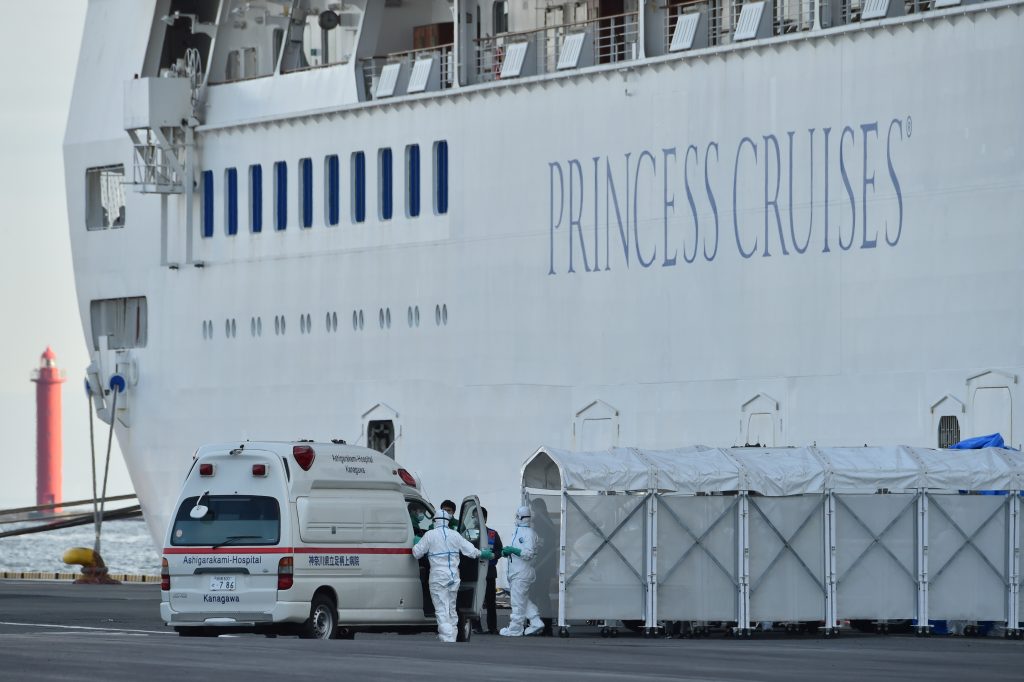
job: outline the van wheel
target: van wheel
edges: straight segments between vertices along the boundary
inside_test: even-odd
[[[456,641],[459,642],[469,642],[472,634],[472,622],[470,618],[462,616],[460,616],[457,624]]]
[[[321,594],[317,594],[312,598],[310,616],[301,626],[299,637],[305,639],[319,639],[326,640],[334,637],[337,626],[337,608],[331,599]]]

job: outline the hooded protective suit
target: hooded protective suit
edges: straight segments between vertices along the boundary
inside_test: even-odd
[[[456,603],[460,583],[459,564],[460,553],[472,558],[480,557],[480,550],[472,545],[457,532],[448,527],[452,515],[442,510],[437,512],[434,518],[434,528],[426,532],[412,550],[412,554],[417,560],[425,556],[429,557],[430,569],[428,583],[436,615],[439,640],[447,642],[455,642],[458,622]]]
[[[529,598],[529,590],[536,577],[533,562],[539,548],[536,536],[530,526],[530,507],[522,506],[517,509],[515,519],[515,530],[511,540],[501,552],[510,559],[507,574],[510,586],[512,615],[509,626],[499,631],[502,636],[514,636],[531,635],[543,629],[543,622],[540,618],[539,609]],[[528,618],[530,623],[524,629]]]

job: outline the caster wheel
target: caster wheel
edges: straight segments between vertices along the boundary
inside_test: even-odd
[[[612,628],[610,631],[610,637],[614,638],[618,638],[619,632],[617,628]]]
[[[563,627],[559,628],[559,637],[562,638],[568,638],[569,636],[569,631],[567,627]]]

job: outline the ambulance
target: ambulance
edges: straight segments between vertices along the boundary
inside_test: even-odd
[[[407,633],[437,629],[427,583],[428,566],[411,557],[413,541],[431,527],[434,509],[421,493],[416,478],[380,452],[339,442],[247,442],[200,446],[185,480],[166,535],[161,570],[161,617],[182,636],[215,636],[226,633],[294,634],[304,638],[352,638],[356,632],[393,631]],[[487,560],[461,557],[458,641],[470,640],[471,618],[478,618],[485,588]],[[476,547],[487,549],[487,536],[479,500],[473,495],[462,502],[458,530]]]

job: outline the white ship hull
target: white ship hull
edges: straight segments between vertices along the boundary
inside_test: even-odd
[[[1024,243],[1024,28],[1020,3],[990,3],[986,12],[969,8],[644,61],[383,103],[340,104],[328,86],[331,69],[210,87],[206,120],[197,132],[199,170],[262,165],[268,206],[270,169],[280,159],[290,163],[289,226],[274,231],[267,206],[263,232],[251,235],[243,197],[239,234],[225,237],[223,206],[216,202],[214,237],[195,236],[187,263],[183,197],[171,196],[162,230],[161,197],[129,193],[124,230],[85,231],[84,169],[133,161],[120,109],[122,88],[144,58],[144,36],[112,51],[112,27],[149,29],[154,3],[92,3],[65,146],[70,225],[79,299],[89,344],[92,300],[144,295],[149,303],[147,343],[129,352],[138,376],[125,395],[116,434],[154,537],[160,537],[193,452],[203,442],[253,438],[343,438],[363,444],[368,419],[393,420],[398,461],[421,474],[427,493],[438,499],[475,493],[504,519],[518,499],[518,468],[537,447],[731,445],[754,441],[772,445],[894,443],[935,447],[941,416],[956,416],[962,437],[998,430],[1015,446],[1022,436],[1018,377],[1024,372],[1024,307],[1021,302]],[[340,225],[326,227],[323,192],[315,193],[313,227],[298,227],[297,162],[311,156],[319,184],[325,154],[340,154],[344,189],[351,152],[367,152],[367,221],[352,225],[347,191],[342,192]],[[408,144],[419,144],[424,158],[423,215],[403,217],[401,153]],[[375,175],[377,149],[396,150],[396,218],[378,220]],[[431,211],[429,150],[436,140],[448,141],[450,208],[445,216]],[[275,317],[286,320],[285,333],[274,334]]]

